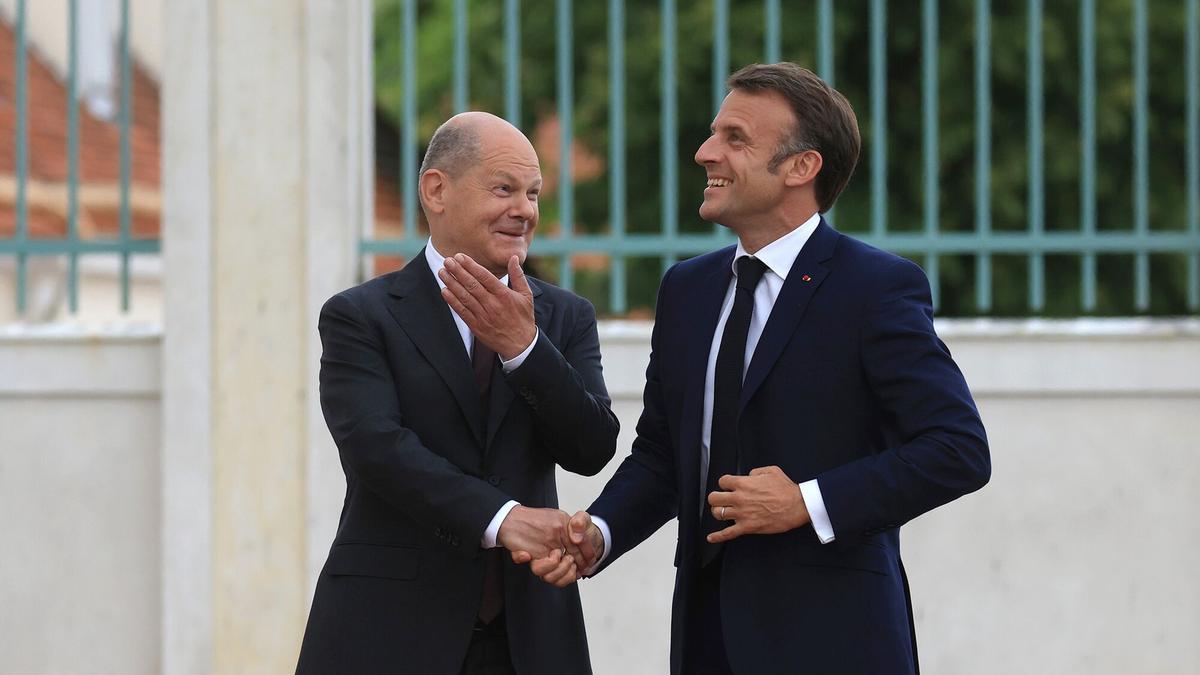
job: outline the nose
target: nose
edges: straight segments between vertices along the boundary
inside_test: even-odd
[[[696,152],[694,158],[696,163],[703,166],[717,161],[717,154],[715,150],[716,141],[715,136],[711,136],[704,141]]]
[[[537,203],[524,194],[516,194],[513,197],[508,214],[510,218],[528,222],[533,220],[537,213]]]

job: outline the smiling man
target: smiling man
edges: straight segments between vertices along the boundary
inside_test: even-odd
[[[525,276],[521,268],[538,221],[539,163],[533,148],[521,131],[491,114],[471,111],[448,120],[432,136],[420,173],[420,199],[432,233],[426,248],[402,269],[337,294],[326,303],[318,320],[323,348],[320,373],[321,406],[339,451],[348,486],[339,528],[317,586],[297,670],[302,673],[540,674],[591,673],[578,590],[549,587],[513,564],[504,549],[561,563],[564,575],[576,573],[564,513],[557,509],[554,467],[590,476],[613,457],[618,427],[603,380],[594,308],[574,294]]]
[[[917,265],[837,233],[824,219],[856,167],[860,144],[856,119],[847,99],[809,71],[790,63],[748,66],[728,78],[729,92],[694,159],[708,172],[699,214],[734,231],[738,244],[672,266],[661,281],[641,415],[631,453],[587,512],[571,518],[572,536],[597,563],[587,573],[605,568],[674,517],[679,523],[670,659],[672,673],[906,675],[918,670],[908,587],[900,557],[899,526],[988,482],[991,462],[983,426],[963,377],[934,331],[929,286]],[[534,571],[553,584],[573,580],[550,559],[534,561]]]

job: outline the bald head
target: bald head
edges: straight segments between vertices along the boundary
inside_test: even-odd
[[[464,253],[498,276],[505,274],[512,256],[523,262],[538,221],[538,198],[542,182],[538,158],[532,145],[522,132],[503,119],[485,112],[468,112],[454,116],[439,127],[431,139],[422,167],[419,182],[420,201],[428,222],[433,248],[444,256]]]
[[[454,177],[460,176],[469,167],[477,163],[487,151],[487,146],[498,141],[516,142],[532,150],[532,146],[522,132],[505,120],[490,113],[479,111],[469,111],[455,115],[441,125],[431,138],[420,169],[422,175],[430,169],[436,169]]]

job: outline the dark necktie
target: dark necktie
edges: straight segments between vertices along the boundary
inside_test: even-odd
[[[709,463],[701,528],[701,537],[723,528],[729,523],[715,520],[707,503],[707,494],[718,489],[718,480],[723,475],[735,473],[737,468],[738,444],[737,422],[738,408],[745,368],[745,355],[748,331],[754,307],[754,292],[767,267],[760,260],[745,255],[736,261],[737,279],[734,303],[724,328],[714,373],[714,391],[709,450]],[[702,542],[702,564],[707,566],[720,550],[720,545],[709,544],[706,540]]]
[[[478,616],[484,623],[490,623],[498,616],[503,606],[502,549],[494,548],[483,552],[485,563],[484,586]],[[492,374],[496,358],[496,353],[476,337],[473,341],[471,357],[476,384],[478,388],[483,409],[483,417],[486,424]]]
[[[471,354],[472,366],[477,387],[480,395],[485,421],[487,416],[492,373],[496,359],[496,353],[479,339],[473,337],[473,342]]]

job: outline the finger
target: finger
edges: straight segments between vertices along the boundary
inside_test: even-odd
[[[578,566],[573,561],[571,566],[555,585],[560,588],[564,588],[577,581],[581,576]]]
[[[515,564],[525,564],[531,562],[533,559],[531,554],[525,551],[513,551],[511,554],[511,558]]]
[[[497,294],[508,290],[506,286],[493,274],[481,265],[476,262],[469,256],[463,253],[460,253],[455,256],[455,260],[460,264],[462,269],[471,276],[484,292],[493,294]]]
[[[543,578],[557,568],[561,561],[562,554],[560,549],[554,549],[545,557],[535,559],[531,562],[530,567],[531,571],[537,576]]]
[[[748,528],[741,524],[735,523],[735,524],[718,531],[709,534],[706,538],[709,543],[723,543],[735,539],[748,532]]]
[[[710,506],[732,506],[735,500],[735,495],[733,492],[721,491],[714,491],[709,494],[707,500]]]
[[[465,306],[454,293],[448,288],[441,289],[441,295],[448,305],[467,323],[469,327],[475,324],[477,320],[475,316],[468,307]]]
[[[735,521],[735,516],[731,507],[717,506],[710,509],[712,515],[715,520],[722,521]]]
[[[777,466],[769,466],[765,467],[758,467],[751,470],[748,475],[753,476],[780,472],[782,470]]]
[[[442,270],[450,277],[448,281],[444,275],[442,280],[465,302],[473,298],[481,307],[489,295],[487,289],[460,263],[453,258],[447,258]],[[449,280],[454,281],[452,285]]]
[[[511,288],[524,296],[531,297],[532,293],[526,277],[520,264],[518,256],[514,254],[509,260],[508,269]]]
[[[471,293],[461,280],[452,273],[446,266],[439,275],[446,287],[442,294],[445,298],[445,291],[449,291],[461,306],[465,308],[471,319],[467,315],[459,314],[463,319],[468,322],[478,316],[484,316],[483,306],[477,297]]]
[[[584,544],[586,537],[586,533],[591,523],[590,515],[584,511],[579,511],[570,518],[569,525],[570,540],[577,545]],[[513,256],[514,261],[517,256]]]
[[[721,476],[718,482],[719,487],[724,490],[729,491],[735,490],[743,484],[747,477],[726,474]]]
[[[550,573],[542,577],[543,581],[559,587],[563,587],[574,582],[576,575],[576,564],[573,558],[565,557],[560,563],[557,568]]]

